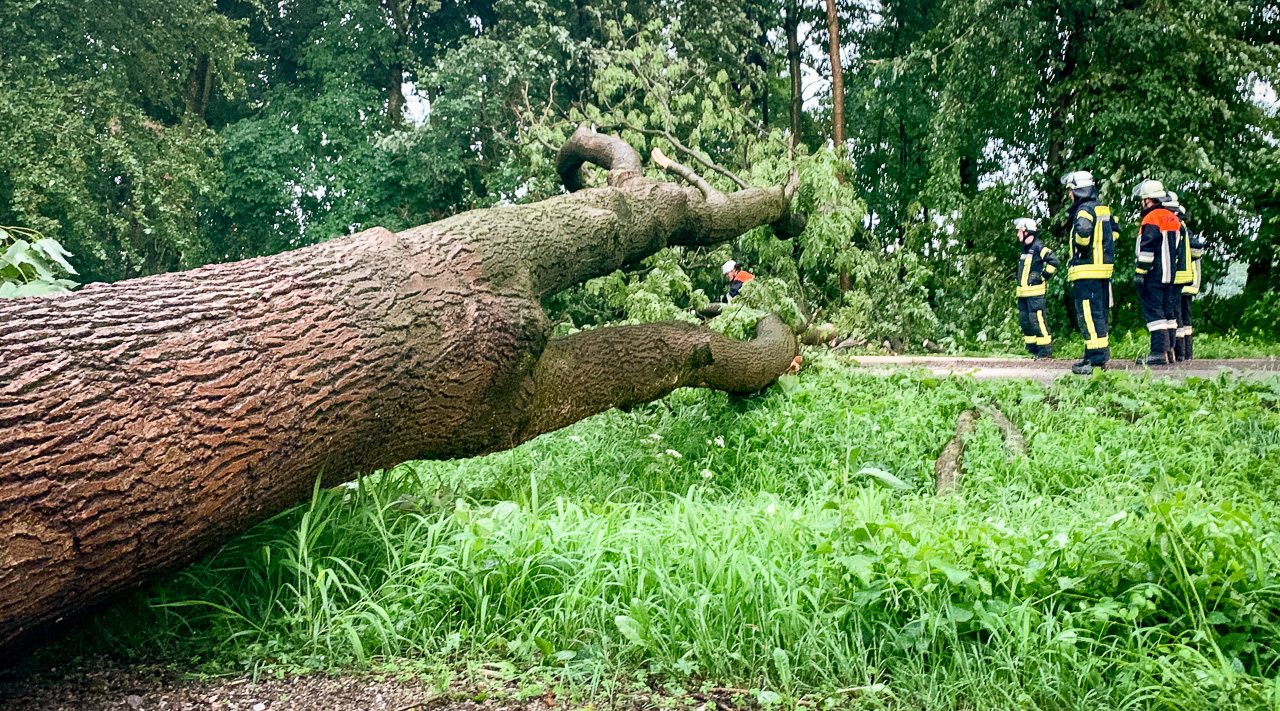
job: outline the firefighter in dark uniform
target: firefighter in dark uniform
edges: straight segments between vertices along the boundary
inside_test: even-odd
[[[1185,208],[1179,204],[1177,193],[1169,191],[1163,205],[1177,215],[1182,225],[1177,252],[1175,279],[1175,304],[1177,315],[1177,324],[1173,351],[1178,362],[1190,361],[1193,357],[1192,337],[1194,332],[1192,322],[1192,301],[1199,292],[1201,281],[1201,264],[1205,243],[1202,235],[1191,230],[1187,224]]]
[[[1136,259],[1134,283],[1139,295],[1143,317],[1151,337],[1150,354],[1137,357],[1136,364],[1160,367],[1174,361],[1173,348],[1178,316],[1175,307],[1175,280],[1178,243],[1182,225],[1176,214],[1162,204],[1167,195],[1161,182],[1153,180],[1144,180],[1135,187],[1132,195],[1142,201],[1142,217],[1140,231],[1136,244]]]
[[[1012,222],[1022,248],[1018,268],[1016,294],[1018,306],[1018,316],[1027,350],[1038,360],[1052,358],[1052,338],[1045,319],[1046,295],[1046,280],[1060,268],[1060,263],[1056,255],[1038,238],[1038,222],[1030,218],[1018,218]]]
[[[1094,367],[1104,367],[1110,358],[1108,323],[1111,304],[1111,282],[1114,266],[1114,241],[1118,226],[1110,208],[1099,203],[1099,194],[1093,176],[1087,171],[1075,171],[1061,178],[1072,202],[1069,215],[1070,225],[1071,258],[1068,263],[1068,279],[1072,286],[1078,324],[1085,343],[1084,359],[1072,366],[1072,373],[1091,374]]]

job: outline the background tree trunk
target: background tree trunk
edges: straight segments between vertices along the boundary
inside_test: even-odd
[[[838,155],[845,141],[844,128],[844,94],[839,32],[839,22],[835,0],[826,0],[826,4],[829,38],[829,51],[832,70],[832,95],[833,139]]]
[[[142,583],[150,574],[194,561],[250,526],[306,497],[321,472],[325,487],[408,459],[464,457],[504,449],[611,407],[648,401],[686,384],[747,393],[765,387],[787,368],[798,349],[793,334],[775,318],[761,321],[755,341],[739,343],[679,322],[598,330],[548,342],[549,323],[539,304],[543,296],[636,262],[670,244],[702,245],[727,240],[764,223],[790,235],[803,220],[788,210],[796,184],[726,194],[644,179],[638,155],[624,142],[580,129],[561,150],[560,167],[570,189],[577,189],[584,160],[609,168],[609,187],[583,190],[535,204],[470,212],[396,234],[378,228],[295,252],[0,304],[0,595],[0,648],[23,633]]]
[[[829,51],[832,75],[832,103],[833,147],[838,157],[843,157],[845,140],[844,127],[844,94],[839,32],[839,21],[835,0],[827,0],[826,5],[829,39]],[[841,293],[849,291],[852,287],[851,277],[846,267],[841,267],[838,271],[838,288]],[[842,163],[837,172],[837,178],[840,183],[845,184],[847,177]]]
[[[802,138],[801,130],[803,91],[801,72],[801,54],[802,48],[799,41],[799,27],[800,21],[798,4],[793,1],[788,3],[785,9],[784,26],[787,48],[788,69],[790,76],[790,87],[789,110],[791,137],[790,147],[793,154]]]

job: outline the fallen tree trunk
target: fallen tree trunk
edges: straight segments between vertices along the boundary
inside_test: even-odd
[[[75,293],[0,302],[0,596],[0,648],[24,633],[142,583],[149,575],[197,560],[237,533],[307,497],[319,472],[327,486],[410,459],[465,457],[503,449],[610,408],[652,400],[685,385],[748,393],[766,386],[787,369],[798,350],[794,335],[776,317],[763,320],[753,342],[734,341],[682,322],[600,329],[552,341],[541,297],[636,262],[669,245],[703,245],[724,241],[765,223],[787,237],[804,224],[789,208],[796,184],[723,194],[704,184],[689,188],[643,178],[639,155],[623,141],[580,129],[560,151],[559,170],[571,194],[533,204],[474,211],[395,234],[378,228],[286,254],[81,289]],[[609,169],[608,188],[582,189],[580,171],[585,161]]]

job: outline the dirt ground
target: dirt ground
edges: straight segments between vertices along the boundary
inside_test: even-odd
[[[177,672],[158,666],[121,666],[99,661],[82,666],[59,669],[37,674],[0,678],[0,709],[7,711],[148,711],[152,710],[283,711],[353,710],[392,711],[436,708],[440,701],[418,680],[404,681],[373,677],[330,678],[321,676],[295,677],[282,680],[217,679],[204,681],[184,678]],[[446,702],[452,709],[480,711],[484,706],[450,699]]]
[[[589,703],[569,698],[559,698],[550,686],[521,687],[513,682],[496,682],[482,691],[457,685],[444,694],[420,678],[396,678],[391,675],[362,674],[338,677],[319,675],[257,680],[242,678],[201,680],[188,678],[169,668],[157,665],[128,665],[101,659],[84,662],[69,662],[44,671],[0,671],[0,711],[446,711],[566,711],[570,709],[597,709],[601,711],[644,711],[650,709],[689,709],[693,711],[735,711],[753,705],[745,691],[733,689],[715,689],[677,694],[644,691],[620,695],[602,695]]]
[[[907,367],[926,368],[939,375],[971,375],[978,379],[1005,378],[1027,378],[1048,384],[1061,375],[1071,375],[1072,360],[1062,359],[1035,361],[1028,359],[1013,359],[933,356],[850,356],[849,361],[877,373],[889,373],[895,369]],[[1151,368],[1135,365],[1132,360],[1114,359],[1107,366],[1108,371],[1123,371],[1136,374],[1150,370],[1153,377],[1167,376],[1177,378],[1195,377],[1212,378],[1224,370],[1246,377],[1265,377],[1280,374],[1280,359],[1259,359],[1193,360],[1190,364]]]

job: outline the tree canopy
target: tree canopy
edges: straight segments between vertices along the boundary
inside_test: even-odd
[[[810,0],[750,0],[746,2],[590,0],[160,0],[118,1],[23,0],[0,5],[0,224],[32,229],[63,244],[82,281],[110,281],[284,251],[375,226],[396,230],[478,207],[540,199],[560,192],[553,151],[583,122],[619,134],[644,153],[655,146],[720,186],[775,184],[795,166],[803,176],[799,204],[812,220],[800,239],[782,244],[758,229],[729,248],[667,250],[637,269],[553,297],[548,303],[566,331],[604,322],[680,317],[723,290],[717,265],[732,256],[758,273],[759,307],[793,306],[798,318],[831,320],[847,333],[917,345],[925,338],[960,344],[1017,339],[1006,266],[1016,253],[1007,220],[1027,213],[1047,220],[1049,241],[1061,251],[1061,173],[1085,168],[1100,177],[1103,195],[1129,222],[1119,253],[1124,267],[1136,209],[1128,190],[1142,178],[1157,178],[1182,195],[1194,226],[1210,237],[1209,282],[1221,279],[1231,262],[1248,263],[1251,299],[1271,290],[1280,236],[1280,163],[1275,90],[1280,83],[1280,11],[1264,0],[976,0],[894,0],[836,3],[832,25],[824,3]],[[842,144],[833,143],[830,32],[838,32],[844,75]]]

